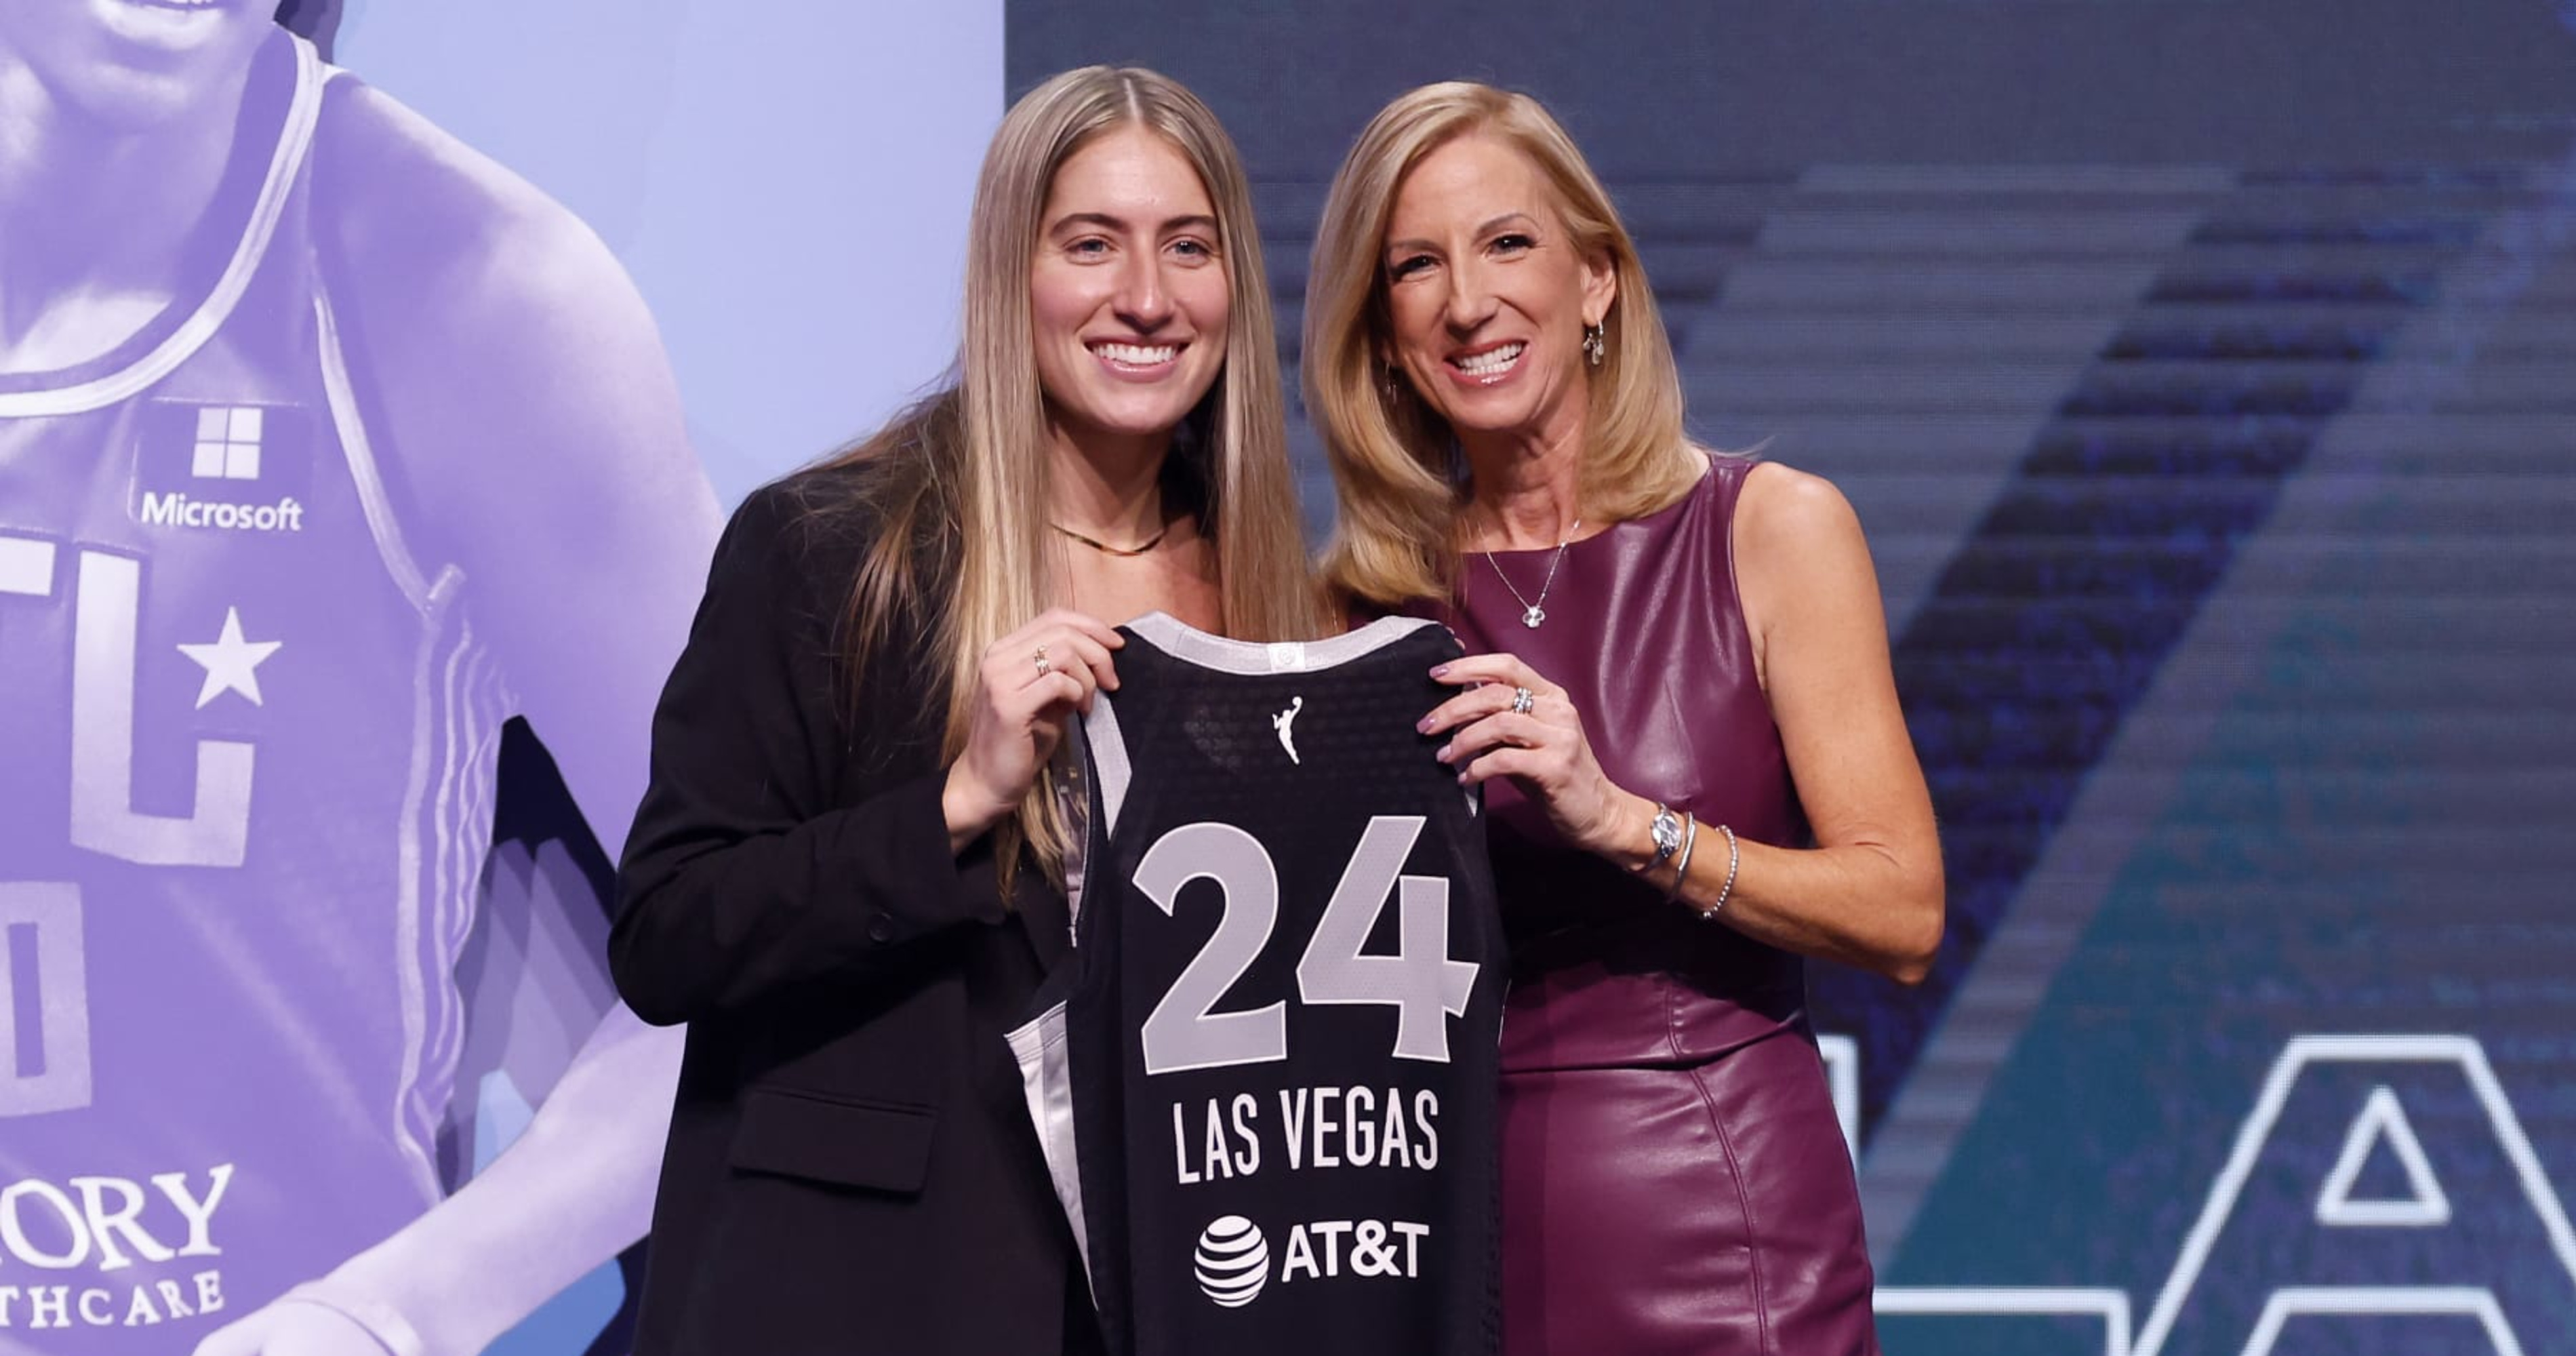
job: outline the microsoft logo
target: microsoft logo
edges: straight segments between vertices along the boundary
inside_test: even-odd
[[[208,406],[198,410],[192,469],[193,476],[200,479],[255,480],[260,476],[263,411],[256,407]]]

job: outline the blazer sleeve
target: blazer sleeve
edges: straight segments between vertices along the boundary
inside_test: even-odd
[[[654,716],[649,781],[619,869],[620,907],[608,941],[611,972],[620,997],[646,1022],[671,1025],[725,1012],[823,977],[860,985],[906,969],[922,941],[963,925],[1002,921],[1002,901],[963,887],[940,805],[946,770],[936,767],[896,779],[849,805],[833,804],[846,742],[837,710],[829,608],[816,602],[837,580],[820,580],[793,489],[774,485],[755,494],[734,516],[717,548],[704,597]],[[919,710],[920,693],[871,694],[884,710]],[[910,665],[872,665],[880,674],[909,673]]]

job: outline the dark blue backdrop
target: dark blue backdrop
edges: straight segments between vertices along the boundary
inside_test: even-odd
[[[1851,1094],[1890,1349],[1901,1354],[2576,1351],[2576,1243],[2562,1203],[2576,1179],[2576,958],[2568,885],[2576,844],[2576,551],[2561,532],[2576,486],[2576,10],[2543,0],[2072,4],[2012,0],[1701,5],[1476,3],[1059,6],[1016,0],[1007,7],[1011,89],[1084,61],[1140,61],[1189,82],[1228,120],[1251,162],[1292,361],[1307,252],[1325,181],[1368,114],[1413,83],[1467,75],[1527,89],[1552,105],[1615,189],[1675,332],[1698,433],[1832,477],[1862,510],[1886,586],[1900,684],[1944,824],[1953,918],[1937,975],[1911,992],[1821,967],[1813,985],[1829,1058]],[[1330,513],[1308,439],[1310,513]]]

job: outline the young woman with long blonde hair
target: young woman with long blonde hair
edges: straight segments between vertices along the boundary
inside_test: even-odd
[[[756,493],[734,518],[654,726],[653,781],[624,861],[611,957],[620,993],[648,1021],[690,1023],[640,1323],[639,1353],[892,1351],[990,1356],[1081,1349],[1094,1339],[1075,1252],[1027,1120],[1005,1035],[1068,940],[1063,831],[1047,769],[1072,716],[1116,680],[1114,622],[1159,609],[1203,630],[1254,641],[1313,637],[1323,622],[1300,542],[1266,285],[1242,167],[1216,118],[1189,92],[1150,71],[1093,67],[1056,77],[1017,102],[993,139],[973,207],[962,352],[955,382],[843,456]]]

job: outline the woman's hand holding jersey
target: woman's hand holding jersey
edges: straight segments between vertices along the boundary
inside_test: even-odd
[[[1110,653],[1125,643],[1110,625],[1083,614],[1059,607],[1001,638],[985,651],[978,669],[976,703],[964,750],[949,769],[941,803],[954,853],[965,847],[1019,807],[1061,742],[1072,713],[1089,711],[1095,691],[1118,687]]]
[[[1428,714],[1419,727],[1424,734],[1453,736],[1438,752],[1439,761],[1459,769],[1461,785],[1477,785],[1496,776],[1516,777],[1545,810],[1555,831],[1573,846],[1608,857],[1644,860],[1642,825],[1653,816],[1650,804],[1612,784],[1599,765],[1581,720],[1564,690],[1509,653],[1469,656],[1432,670],[1434,679],[1464,689]]]

